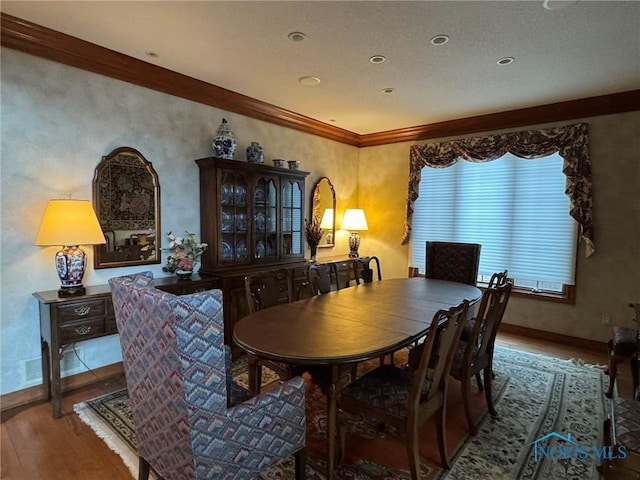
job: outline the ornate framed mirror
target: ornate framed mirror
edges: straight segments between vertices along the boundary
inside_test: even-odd
[[[323,231],[323,236],[318,246],[319,248],[334,247],[335,225],[335,219],[334,215],[336,207],[336,200],[334,187],[328,177],[321,177],[315,184],[312,195],[311,210],[311,218],[316,219],[320,222],[320,225]]]
[[[106,244],[94,246],[94,265],[96,269],[160,263],[160,189],[158,177],[151,163],[138,151],[130,147],[119,147],[103,158],[95,170],[93,182],[93,202],[96,213],[106,239]]]

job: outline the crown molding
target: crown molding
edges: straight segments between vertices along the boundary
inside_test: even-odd
[[[491,131],[560,121],[640,110],[640,90],[625,92],[556,103],[447,121],[364,135],[360,136],[360,147],[364,147],[409,141],[413,141],[471,134],[487,131]]]
[[[362,135],[321,122],[308,117],[137,59],[4,13],[0,13],[0,41],[2,46],[137,85],[221,109],[357,147],[363,147],[463,135],[480,132],[630,111],[640,110],[640,90],[619,93],[454,120]]]
[[[0,13],[0,41],[3,46],[78,68],[207,105],[326,138],[350,145],[359,146],[359,136],[351,132],[258,100],[137,59],[85,41],[9,15]]]

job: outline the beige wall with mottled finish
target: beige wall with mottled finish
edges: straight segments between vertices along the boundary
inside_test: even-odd
[[[627,303],[640,301],[640,111],[622,114],[593,117],[575,121],[534,126],[542,128],[584,121],[589,124],[591,157],[594,187],[594,212],[596,253],[588,259],[584,257],[584,249],[580,245],[577,266],[577,296],[575,305],[569,305],[512,297],[504,321],[516,325],[587,339],[606,341],[611,337],[611,327],[602,325],[602,313],[611,313],[615,324],[631,324],[632,312]],[[363,238],[363,246],[367,251],[370,245],[381,260],[385,278],[407,276],[408,260],[408,247],[399,245],[406,208],[409,150],[411,142],[360,149],[359,203],[366,211],[371,229]],[[422,143],[432,143],[449,139],[445,138]]]
[[[199,175],[195,159],[212,155],[211,141],[222,118],[227,119],[238,140],[237,158],[244,161],[246,148],[253,140],[264,145],[266,159],[280,158],[300,160],[302,170],[311,171],[307,179],[307,207],[312,186],[320,176],[328,176],[335,185],[339,210],[356,201],[358,184],[358,149],[318,137],[224,111],[3,48],[1,54],[1,157],[0,310],[0,360],[1,364],[0,393],[7,393],[41,383],[41,375],[27,379],[26,362],[40,359],[40,342],[38,304],[31,292],[57,289],[59,285],[53,262],[56,247],[41,248],[33,245],[47,201],[72,194],[74,198],[91,199],[94,170],[103,156],[120,146],[135,147],[152,163],[158,174],[161,187],[161,227],[163,232],[188,230],[199,234]],[[92,369],[121,360],[118,337],[111,337],[79,343],[81,359]],[[141,267],[93,270],[90,248],[89,267],[84,280],[85,285],[105,284],[110,277],[140,271]],[[321,249],[321,256],[348,253],[346,232],[339,232],[335,249]],[[166,276],[159,265],[150,268],[156,276]]]

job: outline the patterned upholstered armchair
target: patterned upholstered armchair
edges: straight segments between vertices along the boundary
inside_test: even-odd
[[[223,344],[224,333],[221,290],[213,290],[180,297],[154,289],[151,271],[135,275],[109,279],[123,355],[123,360],[134,422],[140,467],[139,479],[148,479],[150,467],[165,480],[249,479],[291,454],[296,453],[296,479],[304,478],[305,456],[305,383],[299,376],[254,398],[231,380],[229,350]]]

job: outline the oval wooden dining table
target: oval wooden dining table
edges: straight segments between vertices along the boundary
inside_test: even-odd
[[[322,388],[327,396],[327,479],[332,480],[335,461],[335,444],[337,401],[340,390],[350,383],[352,366],[359,362],[380,357],[410,345],[425,335],[436,312],[460,304],[465,299],[472,305],[481,298],[481,289],[460,283],[416,277],[391,279],[361,285],[258,311],[243,318],[236,324],[233,334],[234,342],[248,354],[250,385],[255,379],[258,359],[269,359],[290,364],[303,365],[325,372]]]

